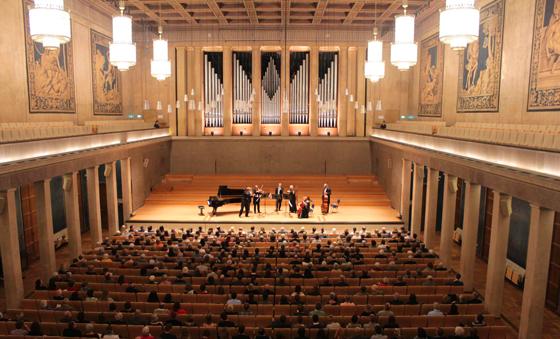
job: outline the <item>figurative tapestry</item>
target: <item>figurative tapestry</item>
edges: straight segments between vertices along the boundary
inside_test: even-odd
[[[498,112],[499,106],[502,49],[503,45],[503,29],[505,0],[497,0],[483,7],[480,12],[479,37],[477,41],[470,43],[467,47],[459,56],[459,73],[457,107],[457,112]]]
[[[91,44],[92,66],[93,105],[93,113],[96,115],[122,115],[123,111],[121,81],[121,75],[117,68],[110,64],[109,51],[110,38],[98,32],[91,30]]]
[[[560,0],[536,0],[533,36],[532,55],[530,67],[529,91],[527,108],[529,111],[550,110],[560,110]]]
[[[74,81],[72,49],[72,42],[61,45],[59,49],[54,50],[44,49],[42,44],[33,41],[29,32],[28,11],[27,4],[24,0],[24,19],[26,47],[27,77],[29,96],[29,108],[31,113],[75,113],[76,109]]]
[[[420,70],[419,103],[418,116],[441,117],[442,113],[443,70],[443,53],[442,44],[440,43],[438,33],[426,39],[421,42]]]

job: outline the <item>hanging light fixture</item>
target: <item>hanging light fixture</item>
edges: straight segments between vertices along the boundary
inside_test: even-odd
[[[417,45],[414,41],[414,32],[415,18],[413,15],[407,14],[407,9],[408,5],[406,0],[403,3],[403,14],[395,17],[395,38],[394,42],[391,46],[391,63],[399,69],[403,71],[417,64]]]
[[[153,58],[151,61],[151,75],[155,78],[160,81],[164,80],[171,76],[171,64],[168,58],[168,41],[163,39],[162,36],[163,31],[161,24],[158,28],[158,39],[153,39]]]
[[[378,33],[377,25],[377,20],[375,20],[375,25],[373,33],[375,39],[368,41],[368,47],[367,60],[365,64],[365,77],[371,81],[376,82],[383,78],[385,73],[385,64],[383,60],[383,42],[377,39]],[[377,0],[374,8],[377,14]]]
[[[112,20],[113,22],[112,29],[113,27],[113,41],[110,45],[110,63],[121,71],[127,71],[128,69],[136,64],[136,45],[132,41],[132,20],[130,16],[124,15],[125,6],[123,0],[119,1],[120,15],[114,16]]]
[[[446,6],[440,13],[440,31],[439,33],[440,41],[449,45],[454,50],[461,50],[466,48],[467,44],[477,40],[479,33],[479,25],[480,15],[479,10],[474,7],[474,0],[446,0]]]
[[[33,40],[42,44],[44,49],[58,49],[60,45],[69,42],[71,38],[71,26],[69,13],[64,10],[64,0],[34,0],[34,8],[29,10],[29,23],[30,35]]]
[[[376,82],[383,78],[385,73],[385,64],[383,60],[383,42],[377,39],[377,26],[374,29],[374,39],[369,41],[368,44],[367,60],[365,64],[365,77],[371,81]]]

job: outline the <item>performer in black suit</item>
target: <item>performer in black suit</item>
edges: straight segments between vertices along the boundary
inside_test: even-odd
[[[241,206],[239,214],[240,218],[242,214],[245,209],[245,216],[248,217],[250,208],[251,199],[252,195],[251,188],[247,187],[244,192],[242,198],[241,202]]]
[[[260,203],[263,192],[262,189],[256,185],[254,186],[253,195],[253,203],[254,213],[261,213],[260,210]]]
[[[280,211],[282,206],[283,194],[283,192],[282,183],[279,183],[278,186],[275,191],[276,207],[276,212]]]
[[[289,188],[288,192],[289,200],[289,209],[290,213],[297,213],[297,210],[296,193],[293,185],[290,185]]]
[[[330,199],[332,191],[331,190],[327,183],[325,183],[323,187],[322,197],[322,212],[323,214],[327,214],[329,212],[330,204]]]

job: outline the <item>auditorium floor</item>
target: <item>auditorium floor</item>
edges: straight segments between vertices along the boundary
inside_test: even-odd
[[[515,287],[510,283],[506,283],[504,287],[504,302],[502,314],[506,321],[516,329],[518,328],[520,320],[520,313],[522,297],[522,290]],[[560,338],[560,316],[559,316],[546,308],[544,318],[543,339]],[[29,294],[33,289],[34,281],[40,276],[41,270],[39,261],[35,261],[24,272],[24,287],[25,295]],[[487,264],[483,261],[477,258],[475,269],[475,275],[477,278],[475,281],[475,289],[484,295]],[[458,271],[460,258],[460,246],[455,243],[452,247],[452,268]],[[57,265],[69,262],[70,260],[68,247],[56,251]],[[91,245],[89,233],[83,234],[83,248],[88,249]],[[5,310],[4,288],[0,288],[0,310]],[[434,248],[437,252],[438,247]]]
[[[24,295],[26,296],[33,291],[35,281],[40,278],[42,273],[40,261],[38,260],[29,265],[27,269],[23,271]],[[70,253],[67,245],[66,246],[56,251],[56,258],[57,268],[61,265],[70,263],[73,258],[70,258]],[[89,232],[82,234],[82,247],[84,251],[91,249],[91,238]],[[0,310],[3,311],[6,309],[4,288],[2,285],[0,288]],[[108,236],[105,229],[103,231],[103,237]]]
[[[522,302],[522,290],[507,281],[504,286],[504,290],[502,316],[516,331],[519,327],[520,319],[520,314]],[[560,316],[548,309],[545,309],[543,324],[543,334],[542,339],[547,339],[560,338]],[[475,267],[475,289],[484,296],[486,276],[487,274],[487,263],[477,257]],[[459,272],[460,254],[460,246],[454,242],[452,249],[452,268]],[[436,252],[440,249],[438,244],[435,248]],[[439,232],[437,242],[439,244]]]

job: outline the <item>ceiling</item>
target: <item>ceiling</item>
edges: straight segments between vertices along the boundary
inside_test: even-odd
[[[127,13],[137,22],[149,25],[156,25],[161,21],[164,27],[175,29],[192,29],[210,27],[240,27],[269,28],[282,26],[287,24],[291,27],[322,27],[347,29],[351,28],[370,29],[376,24],[382,30],[390,29],[394,24],[394,16],[402,12],[402,0],[126,0]],[[430,5],[431,0],[408,0],[409,12],[416,13]],[[117,0],[104,0],[115,5]]]

